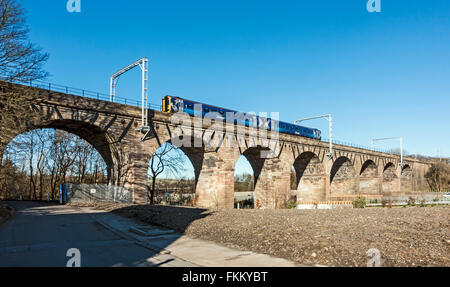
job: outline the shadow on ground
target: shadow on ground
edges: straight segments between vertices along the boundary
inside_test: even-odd
[[[68,206],[63,206],[52,203],[26,202],[5,202],[16,210],[14,216],[0,227],[0,266],[5,267],[21,266],[26,267],[65,267],[70,258],[65,255],[70,248],[78,248],[82,254],[82,267],[125,266],[160,266],[175,260],[160,255],[161,251],[178,239],[187,227],[194,221],[208,216],[211,212],[203,209],[154,206],[129,206],[111,210],[112,213],[153,225],[157,223],[161,226],[175,230],[178,232],[149,239],[152,243],[152,248],[145,247],[105,227],[95,220],[91,214],[80,213],[78,209]],[[110,215],[108,211],[101,211],[95,215]]]
[[[134,205],[112,210],[112,213],[129,218],[132,218],[143,223],[154,225],[175,230],[180,233],[184,233],[191,223],[197,220],[202,219],[213,214],[215,212],[210,210],[197,208],[176,207],[170,206]]]

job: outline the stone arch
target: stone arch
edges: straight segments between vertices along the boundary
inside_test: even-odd
[[[234,194],[235,208],[254,208],[254,192],[255,188],[254,173],[253,168],[248,160],[244,155],[240,155],[234,166],[234,179],[233,183],[234,189],[233,188]]]
[[[360,173],[361,176],[367,176],[376,177],[378,173],[377,168],[378,170],[376,163],[372,160],[368,159],[370,160],[366,160],[363,164]]]
[[[204,148],[189,148],[181,147],[180,150],[189,158],[190,162],[191,163],[194,170],[195,180],[195,187],[197,187],[200,177],[203,165],[205,150],[204,152]]]
[[[261,153],[263,150],[267,150],[268,149],[258,146],[256,147],[251,147],[245,150],[242,154],[248,161],[250,164],[253,170],[254,176],[254,189],[258,185],[260,176],[266,160],[265,158],[261,158]]]
[[[27,200],[44,200],[48,195],[51,200],[57,199],[59,187],[59,184],[66,183],[76,183],[98,185],[110,184],[112,180],[113,162],[111,154],[107,148],[108,147],[102,139],[93,137],[94,133],[86,131],[94,130],[99,132],[94,126],[79,122],[62,123],[62,121],[52,121],[14,131],[14,135],[3,151],[7,150],[8,145],[13,141],[26,135],[34,140],[34,152],[38,151],[38,154],[33,153],[34,158],[33,163],[34,172],[31,174],[28,168],[25,176],[29,177],[32,175],[40,179],[34,183],[33,194],[30,190],[24,192],[23,186],[13,199],[17,199],[19,195],[26,195]],[[97,153],[94,157],[90,157],[89,160],[94,159],[98,161],[90,161],[90,163],[98,163],[93,171],[92,165],[85,165],[84,171],[72,167],[79,167],[72,162],[69,169],[64,174],[64,178],[60,177],[54,177],[50,183],[50,175],[54,175],[54,169],[57,158],[51,156],[52,148],[60,146],[59,140],[63,140],[67,143],[79,142],[83,148],[87,142]],[[76,159],[75,154],[72,149],[72,157],[68,157],[64,153],[64,159]],[[2,164],[4,153],[0,153],[0,164]],[[36,162],[43,164],[44,169],[40,169]],[[80,124],[76,130],[72,128],[75,124]],[[41,142],[42,139],[51,139],[51,141]],[[30,153],[26,149],[26,153],[29,159]],[[23,171],[18,172],[23,177]],[[13,180],[12,184],[13,190],[15,185]],[[5,156],[11,155],[10,151]],[[50,163],[50,168],[45,165]],[[42,155],[48,156],[43,159]],[[95,173],[95,180],[92,178]],[[86,143],[81,143],[80,139]],[[27,144],[32,144],[27,140]],[[42,149],[43,154],[39,153]],[[109,136],[104,134],[102,136]]]
[[[149,193],[152,189],[154,184],[156,192],[154,196],[155,202],[163,199],[158,191],[168,188],[170,194],[174,188],[177,189],[177,194],[172,194],[179,200],[192,200],[197,184],[200,172],[197,167],[197,172],[194,166],[195,162],[195,157],[190,153],[188,154],[184,149],[174,146],[170,140],[159,145],[150,156],[147,170],[148,180],[147,184]],[[164,169],[160,169],[160,161],[167,163],[168,158],[179,160],[179,162],[173,162],[171,168],[164,164]],[[153,182],[152,163],[155,168],[155,172],[162,172],[156,175],[157,179]],[[151,200],[147,193],[147,201]],[[168,172],[170,171],[177,172],[179,173]],[[155,161],[151,161],[154,157]],[[157,156],[154,155],[158,152]]]
[[[108,176],[108,182],[114,183],[117,178],[115,175],[115,165],[118,160],[116,157],[118,155],[118,151],[114,144],[114,141],[108,133],[99,127],[83,121],[62,119],[58,120],[52,120],[44,121],[23,127],[17,129],[11,139],[11,140],[17,136],[38,129],[50,129],[61,130],[76,135],[90,144],[96,149],[106,163]]]
[[[144,183],[147,175],[147,151],[144,146],[139,140],[143,135],[134,129],[138,127],[138,121],[132,115],[132,110],[116,113],[119,109],[125,107],[115,104],[86,99],[64,94],[51,93],[48,95],[42,94],[42,100],[32,105],[29,110],[29,114],[23,116],[18,114],[14,126],[8,129],[7,139],[0,139],[0,146],[10,138],[10,134],[20,134],[36,128],[54,128],[75,134],[93,145],[103,158],[107,166],[108,180],[111,184],[129,189],[133,193],[133,202],[143,202],[141,199],[145,193]]]
[[[395,169],[396,171],[395,164],[393,162],[389,162],[385,164],[384,168],[384,172],[390,170],[394,172],[395,174],[395,176],[397,176],[396,173]]]
[[[400,179],[401,183],[401,190],[402,192],[409,191],[413,191],[413,183],[414,175],[413,170],[409,164],[405,164],[403,167],[402,166]]]
[[[410,165],[408,164],[404,164],[402,167],[402,173],[405,172],[412,171],[412,169]]]
[[[146,142],[146,144],[149,148],[147,163],[149,163],[151,158],[156,151],[165,144],[170,144],[182,151],[188,159],[194,170],[195,204],[201,207],[212,207],[207,204],[208,200],[211,200],[211,190],[205,191],[198,186],[204,187],[204,184],[199,184],[207,174],[205,172],[207,168],[212,168],[214,165],[214,160],[211,158],[205,158],[206,151],[204,146],[202,140],[189,134],[192,131],[182,131],[184,133],[176,134],[167,127],[168,130],[157,128],[157,132],[154,138]],[[180,144],[180,140],[175,140],[179,137],[184,138],[186,144],[182,145]],[[199,141],[201,145],[197,147]],[[186,141],[187,137],[188,144]]]
[[[389,162],[384,166],[383,170],[382,179],[382,187],[383,193],[390,193],[399,191],[399,186],[396,166],[393,162]]]
[[[277,157],[269,158],[262,157],[262,152],[269,152],[270,148],[257,145],[248,148],[243,152],[240,153],[245,156],[252,167],[254,174],[255,192],[254,190],[255,209],[268,208],[274,209],[283,207],[291,199],[290,182],[290,167],[288,161],[283,156],[286,154],[280,153]]]
[[[40,124],[35,128],[51,128],[68,132],[74,134],[78,136],[89,143],[98,151],[105,161],[108,166],[112,166],[114,161],[113,157],[114,157],[113,153],[115,152],[114,141],[110,135],[105,131],[99,127],[95,125],[90,124],[83,121],[65,120],[54,120],[47,123]]]
[[[334,198],[344,197],[349,195],[353,195],[357,193],[359,188],[357,183],[358,175],[351,160],[346,157],[340,157],[334,161],[331,171],[330,175],[331,193],[331,197]]]
[[[369,159],[364,162],[361,169],[360,174],[360,187],[359,189],[362,194],[378,194],[379,192],[379,186],[378,167],[374,161]]]
[[[221,208],[232,209],[234,205],[234,167],[236,162],[235,155],[235,149],[223,143],[224,139],[220,134],[207,136],[206,133],[195,131],[190,127],[178,128],[173,128],[167,125],[163,128],[156,128],[156,133],[152,139],[144,143],[150,147],[149,158],[163,142],[168,142],[173,144],[182,150],[184,154],[188,157],[194,168],[195,178],[195,198],[194,202],[195,206],[203,208]]]
[[[167,125],[156,125],[155,128],[156,132],[152,138],[147,140],[145,143],[148,153],[146,161],[149,162],[154,153],[165,144],[170,144],[182,151],[188,158],[194,170],[195,188],[197,187],[203,167],[205,155],[205,147],[200,136],[192,136],[192,130],[188,129],[179,131],[173,130]]]
[[[297,157],[294,162],[293,166],[295,173],[297,196],[297,201],[304,201],[308,202],[313,201],[326,201],[326,180],[325,169],[319,157],[315,153],[311,152],[304,152]]]

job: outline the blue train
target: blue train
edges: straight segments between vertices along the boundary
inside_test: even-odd
[[[249,126],[251,121],[248,119],[253,117],[249,116],[238,117],[239,114],[244,115],[236,111],[226,109],[196,102],[177,97],[167,96],[162,99],[162,112],[171,113],[183,112],[193,116],[195,115],[194,106],[197,105],[201,105],[202,110],[201,112],[203,117],[210,113],[215,113],[226,122],[228,116],[233,113],[234,122],[237,124]],[[314,129],[301,126],[284,122],[278,122],[277,132],[301,136],[314,139],[321,140],[321,131],[317,129]],[[259,126],[263,126],[267,129],[271,131],[273,122],[271,119],[264,119],[256,116],[257,124]]]

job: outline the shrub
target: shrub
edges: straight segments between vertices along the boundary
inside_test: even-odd
[[[422,207],[425,207],[426,205],[426,200],[424,199],[420,201],[420,205],[418,206]]]
[[[353,207],[356,208],[365,208],[367,204],[366,201],[367,200],[363,197],[359,197],[353,201]]]
[[[415,206],[415,199],[414,198],[410,196],[408,200],[408,206]]]
[[[297,201],[295,200],[290,200],[287,204],[287,209],[293,209],[297,208]]]

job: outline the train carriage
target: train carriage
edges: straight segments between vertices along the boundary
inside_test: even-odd
[[[192,116],[201,114],[202,117],[220,118],[229,122],[233,121],[237,124],[241,125],[250,126],[264,127],[269,130],[274,129],[281,133],[296,135],[314,139],[321,140],[321,130],[301,126],[285,122],[275,121],[269,118],[264,118],[251,114],[247,114],[240,112],[200,103],[177,97],[167,96],[162,99],[162,111],[166,113],[179,113],[179,112],[188,114]]]

